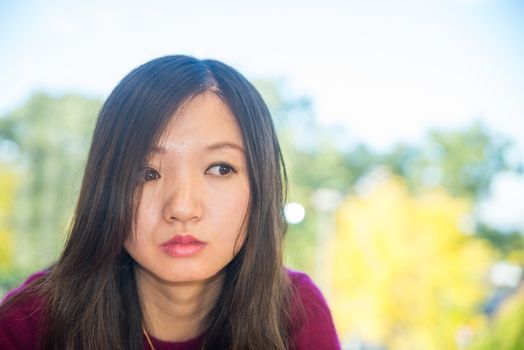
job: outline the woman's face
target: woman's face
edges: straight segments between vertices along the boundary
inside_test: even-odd
[[[235,118],[227,106],[213,92],[206,92],[191,99],[176,113],[161,137],[148,162],[148,167],[144,172],[144,184],[140,197],[133,234],[125,241],[125,249],[145,271],[165,282],[185,282],[206,280],[221,271],[233,258],[243,244],[245,232],[244,220],[248,211],[250,192],[242,135]]]

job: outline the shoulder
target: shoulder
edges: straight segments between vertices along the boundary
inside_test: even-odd
[[[33,282],[42,278],[48,274],[48,270],[44,270],[32,274],[18,287],[12,290],[8,291],[1,301],[0,302],[1,305],[3,303],[12,297],[16,295],[17,295],[28,287]]]
[[[298,271],[287,269],[288,275],[290,279],[293,291],[293,298],[300,298],[300,302],[310,305],[314,308],[319,307],[319,309],[327,309],[327,304],[322,293],[310,277],[305,273]]]
[[[47,273],[45,270],[32,275],[19,287],[8,292],[0,304],[0,344],[2,344],[2,349],[35,349],[38,339],[38,334],[42,331],[44,311],[43,312],[44,305],[43,298],[36,293],[29,290],[34,282],[44,277]]]
[[[288,275],[290,279],[292,288],[291,313],[291,348],[296,350],[307,349],[341,349],[329,307],[322,293],[309,276],[302,272],[287,269]]]

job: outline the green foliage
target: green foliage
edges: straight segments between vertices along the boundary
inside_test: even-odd
[[[499,252],[502,257],[508,256],[511,252],[519,250],[524,252],[524,237],[521,233],[516,231],[510,232],[503,232],[487,225],[483,224],[479,224],[476,231],[479,238],[485,239],[491,243]],[[520,262],[524,264],[524,261]]]
[[[317,214],[311,202],[311,196],[317,188],[328,188],[336,190],[343,195],[353,194],[356,183],[376,167],[385,166],[404,180],[411,192],[415,193],[438,187],[443,188],[452,195],[471,199],[474,204],[487,195],[492,181],[499,172],[509,170],[518,171],[520,167],[511,165],[506,158],[511,144],[505,137],[491,133],[486,125],[477,122],[466,128],[455,130],[431,130],[422,143],[413,145],[405,144],[398,144],[389,151],[382,153],[374,152],[364,145],[350,142],[340,147],[339,140],[344,139],[343,128],[329,129],[316,123],[312,109],[312,102],[304,96],[286,96],[284,82],[258,81],[257,86],[262,93],[275,117],[289,176],[290,189],[289,200],[301,203],[306,209],[306,217],[304,223],[289,226],[288,246],[300,246],[301,255],[306,255],[311,250],[301,246],[303,241],[314,245]],[[485,236],[493,245],[504,244],[500,249],[505,253],[515,248],[514,244],[518,243],[518,234],[510,241],[498,234],[499,238],[493,240],[497,228],[492,228],[491,235]],[[293,256],[290,261],[301,261],[298,267],[311,271],[308,263],[312,264],[311,259]],[[487,233],[481,229],[480,234]]]
[[[494,349],[501,350],[522,350],[524,342],[524,289],[521,288],[520,291],[504,304],[489,327],[475,340],[469,350],[490,350]]]
[[[0,143],[16,145],[9,156],[2,159],[3,165],[16,179],[15,197],[13,214],[9,223],[9,230],[12,236],[15,263],[19,268],[31,270],[37,266],[41,267],[55,259],[61,243],[76,200],[77,189],[81,181],[82,167],[89,143],[89,139],[100,104],[99,100],[91,100],[78,96],[68,95],[59,98],[40,93],[34,95],[21,107],[0,117]]]
[[[497,173],[506,170],[515,170],[505,157],[512,144],[506,138],[490,133],[487,127],[479,121],[469,127],[462,130],[431,131],[423,144],[417,146],[403,145],[397,145],[393,151],[383,156],[384,162],[397,174],[405,178],[412,189],[418,189],[427,187],[442,186],[453,195],[467,197],[477,201],[488,194],[490,184]]]

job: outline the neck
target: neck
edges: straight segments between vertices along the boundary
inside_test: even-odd
[[[148,333],[158,339],[175,342],[188,340],[196,337],[204,331],[206,317],[215,304],[222,287],[224,276],[222,272],[206,280],[185,282],[169,282],[159,279],[148,271],[136,266],[136,278],[139,296],[143,314],[145,328]]]

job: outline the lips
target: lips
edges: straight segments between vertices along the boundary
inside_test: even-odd
[[[206,243],[201,241],[190,235],[176,235],[175,237],[165,242],[160,245],[161,250],[168,255],[174,257],[190,257],[195,255],[199,253],[206,245]]]

